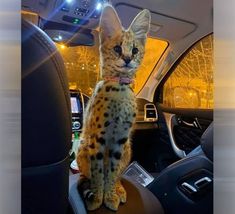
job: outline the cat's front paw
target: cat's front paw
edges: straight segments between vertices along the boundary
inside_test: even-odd
[[[103,200],[103,194],[93,194],[92,197],[91,197],[87,199],[85,199],[86,206],[87,210],[92,211],[97,209],[101,207]]]
[[[117,182],[116,185],[116,191],[118,195],[120,198],[121,203],[125,203],[127,198],[127,195],[125,190],[121,183],[122,182]]]
[[[117,211],[120,203],[120,199],[119,195],[115,192],[116,193],[112,192],[108,192],[106,193],[105,194],[104,199],[104,203],[106,207],[114,211]]]

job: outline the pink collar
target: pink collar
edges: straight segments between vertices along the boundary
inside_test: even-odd
[[[104,80],[110,81],[117,82],[121,84],[129,84],[133,83],[133,79],[126,77],[117,77],[107,76],[103,78],[105,79]]]

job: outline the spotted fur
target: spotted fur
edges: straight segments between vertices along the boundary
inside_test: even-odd
[[[137,69],[141,63],[144,55],[146,37],[149,30],[150,20],[150,13],[147,9],[140,12],[127,30],[123,29],[117,14],[111,6],[106,6],[103,11],[100,23],[100,55],[102,78],[97,84],[86,109],[83,130],[81,137],[82,141],[81,145],[78,151],[77,160],[81,175],[78,186],[84,197],[86,206],[88,210],[94,210],[100,207],[104,203],[109,208],[113,210],[117,210],[120,202],[126,203],[126,192],[119,179],[121,174],[128,164],[131,157],[131,146],[129,138],[132,126],[136,116],[136,105],[134,93],[130,85],[121,82],[110,80],[110,78],[124,78],[133,79]]]

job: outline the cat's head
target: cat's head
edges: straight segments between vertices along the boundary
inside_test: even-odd
[[[135,18],[127,30],[123,29],[119,18],[116,12],[112,6],[109,5],[104,8],[101,18],[100,23],[100,53],[101,57],[102,77],[126,77],[133,78],[135,73],[142,61],[144,55],[145,49],[145,44],[147,36],[150,26],[150,19],[151,15],[149,11],[146,9],[140,12]]]

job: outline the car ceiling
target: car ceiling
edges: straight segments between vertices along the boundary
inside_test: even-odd
[[[212,6],[213,2],[210,0],[146,0],[127,0],[123,1],[117,0],[112,0],[112,3],[116,9],[120,16],[123,24],[126,28],[131,22],[131,21],[139,11],[145,8],[149,9],[151,11],[152,19],[151,24],[155,26],[159,26],[161,28],[154,33],[154,31],[151,32],[151,36],[161,38],[170,42],[175,41],[188,34],[196,30],[198,26],[204,25],[206,20],[210,19],[212,16]]]

